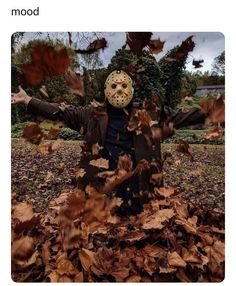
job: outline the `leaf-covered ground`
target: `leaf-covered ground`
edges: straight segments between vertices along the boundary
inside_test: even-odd
[[[224,213],[223,209],[224,189],[224,149],[218,146],[191,146],[189,150],[178,148],[172,144],[164,146],[166,184],[173,186],[155,189],[152,200],[145,204],[142,213],[133,216],[119,217],[114,210],[121,205],[121,199],[101,193],[88,185],[84,191],[74,189],[70,179],[74,174],[78,163],[80,150],[78,142],[66,142],[53,153],[44,155],[36,153],[35,147],[20,140],[14,141],[12,147],[12,278],[15,282],[221,282],[224,277]]]
[[[18,139],[12,139],[12,192],[16,192],[17,201],[31,201],[36,211],[40,212],[46,209],[50,200],[59,196],[62,191],[73,189],[73,181],[80,157],[80,143],[77,141],[65,141],[57,151],[49,154],[43,155],[36,152],[36,147],[24,140]],[[167,157],[164,165],[165,174],[164,175],[166,185],[175,187],[180,196],[186,199],[190,202],[201,204],[209,208],[224,211],[224,146],[220,145],[190,145],[190,152],[193,156],[193,161],[188,155],[176,151],[176,144],[162,144],[163,155],[166,152]]]

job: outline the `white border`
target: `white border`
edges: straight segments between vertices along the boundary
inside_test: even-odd
[[[10,152],[10,44],[10,35],[17,31],[135,31],[154,31],[173,32],[177,31],[206,32],[221,32],[225,35],[226,51],[226,165],[226,276],[222,284],[231,286],[235,281],[235,262],[236,246],[235,227],[236,191],[235,186],[236,152],[234,148],[235,140],[236,89],[235,62],[236,55],[235,31],[234,27],[235,13],[233,1],[207,0],[192,1],[186,0],[164,0],[160,1],[156,0],[139,1],[129,0],[82,0],[55,1],[43,0],[10,0],[1,2],[0,7],[1,30],[0,62],[1,64],[0,75],[0,128],[1,132],[0,147],[1,168],[0,209],[1,232],[0,249],[1,268],[0,273],[0,279],[1,285],[13,285],[14,283],[10,278]],[[10,17],[10,8],[32,8],[40,6],[40,17]],[[36,283],[27,283],[31,285]]]

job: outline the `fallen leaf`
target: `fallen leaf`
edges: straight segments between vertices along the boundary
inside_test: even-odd
[[[79,256],[82,266],[85,271],[88,271],[93,262],[95,258],[95,252],[89,250],[84,248],[83,247],[79,253]]]
[[[175,213],[174,212],[172,209],[165,209],[157,211],[155,214],[154,214],[146,218],[142,224],[142,228],[145,229],[162,229],[164,226],[163,222],[167,221],[173,217]]]
[[[13,207],[13,213],[12,217],[15,219],[17,219],[21,222],[25,222],[31,220],[35,215],[33,211],[32,204],[27,202],[23,202],[18,204]]]
[[[168,197],[174,194],[175,192],[174,188],[170,187],[163,187],[159,188],[156,188],[156,190],[160,195],[164,197]]]
[[[186,263],[176,251],[175,251],[171,253],[169,252],[168,251],[167,257],[169,265],[176,267],[186,267],[187,264]]]
[[[34,242],[33,238],[28,236],[24,236],[24,237],[14,241],[12,247],[12,257],[17,260],[27,260],[31,257],[34,252]]]

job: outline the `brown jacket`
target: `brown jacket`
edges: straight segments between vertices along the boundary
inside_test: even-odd
[[[137,165],[142,164],[150,167],[143,172],[139,172],[139,184],[141,190],[145,190],[152,189],[156,186],[160,186],[163,184],[162,175],[162,161],[160,149],[160,145],[162,138],[172,134],[171,126],[176,129],[190,125],[204,123],[206,115],[196,108],[194,108],[187,112],[178,111],[165,107],[161,110],[153,108],[149,109],[132,108],[129,127],[134,133],[134,144],[136,160]],[[96,183],[96,176],[102,169],[89,165],[89,162],[93,159],[98,159],[100,155],[92,152],[92,146],[97,143],[103,147],[105,139],[108,121],[108,115],[106,111],[106,107],[102,105],[82,107],[69,106],[46,102],[32,98],[28,105],[27,110],[31,114],[43,116],[51,120],[63,120],[66,126],[79,132],[84,134],[86,143],[86,152],[84,152],[79,165],[86,170],[86,176],[81,180],[83,185],[86,185],[92,181]]]

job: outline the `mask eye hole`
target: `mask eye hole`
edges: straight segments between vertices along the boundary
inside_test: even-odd
[[[117,85],[113,83],[111,86],[112,89],[115,89]]]
[[[125,83],[123,83],[122,86],[123,88],[127,88],[127,84]]]

